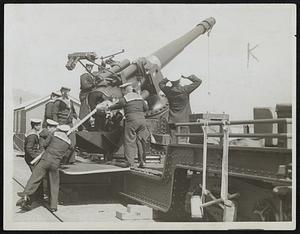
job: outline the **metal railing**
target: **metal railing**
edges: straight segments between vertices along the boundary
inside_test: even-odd
[[[282,123],[291,124],[292,120],[289,118],[285,118],[283,119],[265,119],[251,120],[233,121],[223,120],[219,121],[201,120],[196,122],[182,123],[175,123],[176,128],[178,133],[175,133],[177,144],[178,142],[178,137],[203,136],[203,154],[202,183],[201,187],[202,189],[202,193],[199,207],[201,211],[200,213],[203,214],[203,208],[211,205],[223,203],[224,205],[223,221],[234,221],[234,210],[236,209],[234,203],[230,200],[238,195],[238,193],[234,194],[229,194],[228,189],[228,169],[229,137],[250,137],[283,138],[291,138],[291,134],[285,133],[247,133],[243,134],[239,133],[230,133],[230,126],[233,125],[256,124],[269,123]],[[208,137],[221,137],[223,144],[222,164],[221,175],[221,185],[220,198],[213,197],[211,201],[205,203],[205,198],[212,193],[207,189],[206,181],[207,167],[207,155]],[[201,126],[204,133],[180,133],[180,126]],[[208,133],[208,126],[221,126],[221,133]]]
[[[224,125],[224,121],[209,121],[201,120],[201,121],[185,123],[175,123],[175,125],[177,129],[177,133],[175,133],[176,138],[178,144],[178,137],[204,136],[204,133],[180,133],[180,127],[185,126],[205,126],[203,125],[212,126],[220,126]],[[229,137],[254,138],[292,138],[292,134],[288,133],[229,133]],[[229,126],[235,125],[256,124],[271,123],[275,124],[282,123],[291,124],[293,119],[289,118],[281,118],[279,119],[265,119],[249,120],[227,121],[226,121]],[[208,138],[209,137],[223,137],[223,133],[207,133]]]

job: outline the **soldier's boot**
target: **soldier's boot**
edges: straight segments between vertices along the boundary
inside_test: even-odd
[[[17,192],[17,195],[22,198],[26,195],[25,194],[24,192]]]
[[[16,206],[22,206],[23,202],[24,202],[24,198],[22,197],[17,201]]]
[[[24,202],[25,201],[24,198],[26,195],[24,192],[17,192],[17,195],[21,198],[16,202],[16,206],[22,206],[22,205]]]
[[[26,211],[31,210],[31,201],[28,195],[25,194],[23,198],[22,196],[22,198],[18,200],[16,205],[21,207],[22,210]]]

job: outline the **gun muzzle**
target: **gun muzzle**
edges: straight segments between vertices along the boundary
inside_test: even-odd
[[[151,62],[152,63],[156,64],[161,68],[162,68],[166,65],[185,49],[184,48],[201,35],[211,30],[213,26],[214,26],[216,22],[214,18],[210,17],[200,23],[193,29],[177,39],[169,43],[155,52],[151,55],[147,57],[147,60]]]

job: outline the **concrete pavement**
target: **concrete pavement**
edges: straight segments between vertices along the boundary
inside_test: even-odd
[[[15,208],[13,217],[13,221],[48,222],[115,222],[128,222],[120,220],[116,216],[116,211],[126,212],[126,207],[118,201],[115,201],[110,198],[104,197],[99,197],[99,201],[98,201],[93,204],[76,205],[58,205],[58,211],[54,213],[55,216],[44,206],[37,204],[37,207],[30,211],[24,213],[18,207],[14,206]],[[14,180],[12,180],[14,187],[14,200],[13,198],[14,205],[19,198],[16,193],[19,191],[23,191],[23,187],[25,186],[28,179],[31,173],[29,168],[22,157],[18,157],[14,156],[14,170],[13,174]],[[150,220],[146,222],[154,222]],[[138,222],[144,222],[142,221],[135,221]]]

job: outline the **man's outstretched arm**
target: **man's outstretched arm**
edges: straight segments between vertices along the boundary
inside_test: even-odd
[[[186,93],[190,94],[192,92],[201,85],[202,81],[201,79],[194,75],[191,75],[187,77],[182,76],[182,78],[187,79],[188,79],[194,83],[187,85],[183,86],[184,89]]]

